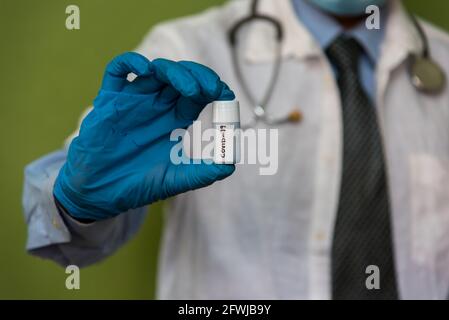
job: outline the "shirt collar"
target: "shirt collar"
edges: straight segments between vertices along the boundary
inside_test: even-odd
[[[327,48],[337,36],[343,32],[342,27],[331,17],[320,10],[313,5],[304,0],[292,0],[294,10],[298,18],[313,36],[316,41],[317,41],[321,48]]]
[[[332,42],[336,38],[341,34],[345,34],[352,37],[357,40],[364,49],[369,58],[373,63],[377,63],[384,35],[387,7],[381,8],[380,11],[380,28],[368,30],[365,25],[365,20],[350,30],[344,30],[343,28],[336,20],[305,0],[292,0],[295,11],[298,17],[314,37],[322,49],[327,48]]]
[[[388,7],[386,6],[380,9],[380,29],[368,29],[366,26],[364,21],[351,30],[347,31],[348,34],[357,40],[364,49],[366,53],[370,59],[373,63],[377,64],[379,60],[382,44],[385,38],[385,27],[388,15]]]

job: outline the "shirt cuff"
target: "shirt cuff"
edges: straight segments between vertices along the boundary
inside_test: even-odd
[[[64,157],[64,153],[56,152],[36,161],[27,167],[25,174],[25,180],[23,198],[23,204],[25,213],[25,217],[28,227],[28,237],[26,245],[27,250],[31,250],[55,244],[71,242],[70,233],[63,221],[53,200],[52,190],[55,179],[61,165],[57,160]],[[55,170],[48,170],[50,168]]]

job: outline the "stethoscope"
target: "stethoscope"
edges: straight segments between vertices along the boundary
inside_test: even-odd
[[[269,103],[274,91],[280,73],[281,65],[281,45],[284,38],[284,34],[282,25],[280,21],[274,18],[257,12],[258,0],[252,0],[250,11],[249,15],[239,20],[227,31],[232,52],[232,63],[237,79],[240,83],[241,87],[249,102],[253,106],[252,110],[253,114],[252,121],[241,128],[251,127],[260,122],[270,125],[277,125],[289,123],[298,123],[302,120],[303,116],[300,110],[294,109],[287,115],[281,118],[274,118],[266,112],[266,107]],[[249,88],[242,72],[238,57],[238,47],[237,34],[242,27],[256,21],[266,22],[272,25],[275,32],[276,45],[274,62],[266,91],[260,100],[256,99]],[[410,79],[412,84],[418,91],[426,94],[435,95],[441,93],[446,84],[446,76],[441,66],[432,59],[428,40],[423,29],[414,15],[409,15],[420,37],[423,48],[421,54],[411,54],[408,58],[408,70]]]

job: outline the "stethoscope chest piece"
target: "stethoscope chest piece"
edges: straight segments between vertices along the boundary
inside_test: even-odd
[[[439,65],[429,57],[417,55],[411,55],[410,58],[410,65],[409,65],[412,84],[418,90],[424,93],[431,94],[436,94],[440,93],[444,88],[446,84],[446,79],[445,74]]]

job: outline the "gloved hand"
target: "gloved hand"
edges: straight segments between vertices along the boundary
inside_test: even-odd
[[[61,205],[75,218],[97,220],[112,217],[133,208],[137,208],[174,195],[209,185],[230,175],[235,169],[234,165],[202,164],[173,164],[170,160],[170,150],[178,142],[169,140],[171,131],[177,128],[187,128],[199,115],[202,109],[209,103],[215,100],[234,100],[234,94],[215,72],[204,66],[193,62],[175,62],[164,59],[157,59],[151,62],[137,53],[126,53],[117,57],[107,66],[101,89],[94,102],[94,107],[81,124],[79,136],[74,139],[69,148],[67,161],[60,171],[54,186],[54,195]],[[132,83],[127,80],[127,75],[132,72],[138,76]]]

